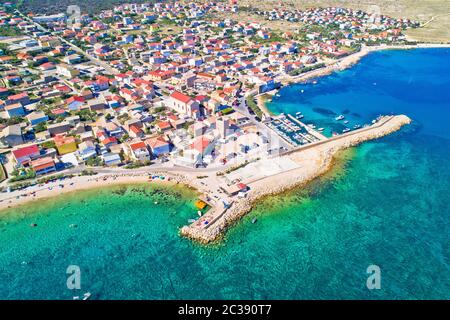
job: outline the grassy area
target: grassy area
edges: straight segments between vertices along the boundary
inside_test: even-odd
[[[15,37],[23,35],[23,34],[19,28],[15,27],[4,26],[0,28],[0,36],[3,37]]]
[[[262,110],[260,109],[254,99],[256,98],[253,96],[248,96],[246,99],[246,103],[249,108],[261,119],[263,114]]]

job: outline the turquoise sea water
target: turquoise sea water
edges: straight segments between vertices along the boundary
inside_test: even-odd
[[[180,188],[147,186],[118,187],[68,195],[57,200],[13,210],[0,218],[0,298],[45,299],[50,298],[67,299],[89,290],[96,299],[210,299],[218,298],[275,299],[384,299],[422,299],[450,298],[449,270],[450,164],[450,51],[444,49],[393,51],[371,54],[353,68],[319,80],[317,84],[299,85],[284,89],[279,100],[275,99],[270,108],[276,112],[301,111],[310,117],[330,121],[324,114],[316,114],[313,109],[318,107],[339,113],[345,108],[358,115],[358,119],[369,121],[373,116],[383,112],[406,113],[414,119],[414,124],[388,137],[364,144],[341,155],[337,168],[305,189],[297,190],[261,201],[251,213],[229,230],[222,242],[211,246],[200,246],[178,236],[178,228],[195,216],[194,192]],[[66,267],[77,264],[81,269],[81,291],[73,292],[66,287]],[[371,263],[381,267],[381,290],[366,289],[366,269]],[[305,98],[301,98],[300,87],[304,89]],[[256,217],[258,221],[252,225],[251,220]]]

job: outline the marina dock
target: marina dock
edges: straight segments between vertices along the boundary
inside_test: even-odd
[[[300,121],[300,120],[295,118],[295,117],[290,114],[286,114],[288,118],[304,128],[308,131],[308,133],[320,140],[327,140],[328,138],[321,133]]]
[[[312,180],[328,171],[333,162],[333,156],[339,151],[359,144],[363,142],[383,137],[401,129],[405,125],[411,123],[411,119],[403,115],[382,117],[376,122],[370,126],[328,139],[322,136],[320,140],[313,143],[300,146],[283,154],[280,158],[281,162],[293,163],[297,166],[284,166],[281,171],[275,171],[271,174],[263,173],[241,181],[249,187],[245,197],[231,196],[226,203],[216,202],[206,214],[192,224],[184,226],[181,230],[181,235],[203,243],[208,243],[217,239],[230,224],[243,216],[252,209],[253,205],[260,199],[272,194],[280,193]]]

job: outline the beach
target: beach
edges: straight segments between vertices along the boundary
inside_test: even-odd
[[[179,184],[185,184],[187,181],[178,175],[174,175],[166,172],[164,174],[164,179],[158,178],[152,179],[150,175],[159,173],[145,172],[141,171],[134,173],[117,171],[117,173],[109,174],[100,174],[89,176],[75,176],[71,178],[66,178],[52,182],[28,187],[22,190],[16,190],[9,193],[0,193],[0,203],[3,209],[11,209],[18,206],[44,199],[48,199],[63,194],[85,190],[104,188],[116,185],[125,185],[149,183],[168,184],[168,185]]]
[[[251,184],[252,191],[245,200],[241,200],[233,206],[221,220],[218,228],[207,228],[211,230],[205,235],[199,235],[195,232],[191,232],[192,228],[186,227],[181,230],[182,235],[204,242],[209,242],[215,240],[226,226],[251,210],[253,203],[262,196],[279,193],[297,186],[302,185],[326,172],[331,166],[333,157],[337,151],[352,145],[358,144],[363,141],[377,138],[397,130],[403,125],[409,122],[402,118],[400,127],[396,127],[393,131],[389,130],[380,135],[376,134],[371,138],[355,138],[352,131],[350,140],[341,140],[340,147],[330,149],[324,153],[321,147],[317,148],[315,144],[309,145],[308,149],[312,148],[317,151],[311,154],[309,161],[302,169],[295,172],[288,172],[282,175]],[[9,193],[0,193],[0,202],[6,210],[23,204],[41,199],[50,198],[60,194],[82,190],[101,188],[101,187],[122,184],[133,184],[149,182],[149,174],[164,174],[171,178],[164,180],[157,179],[162,183],[182,183],[201,192],[208,192],[206,188],[196,181],[195,174],[183,172],[183,170],[176,170],[153,172],[149,170],[137,170],[133,172],[126,172],[118,168],[115,174],[99,174],[95,176],[77,176],[62,182],[58,181],[39,186],[29,187],[25,190],[20,190]],[[291,77],[283,81],[284,85],[300,82],[327,75],[335,71],[346,69],[358,62],[361,58],[373,51],[398,49],[399,50],[421,48],[446,48],[450,45],[428,44],[422,44],[411,46],[386,46],[364,47],[358,52],[334,62],[323,68],[311,71],[296,77]],[[257,96],[258,106],[267,114],[271,114],[265,105],[265,99],[261,96]],[[214,207],[209,213],[210,217],[218,213]],[[303,156],[307,155],[302,151]]]

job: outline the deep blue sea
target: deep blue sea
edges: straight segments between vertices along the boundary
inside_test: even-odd
[[[179,227],[195,216],[195,193],[185,189],[153,186],[123,186],[68,195],[34,205],[11,210],[0,217],[0,299],[68,299],[88,291],[97,299],[446,299],[450,299],[449,267],[450,245],[450,51],[446,49],[387,51],[370,54],[350,69],[319,79],[316,84],[295,85],[284,89],[269,107],[275,112],[304,112],[305,120],[338,130],[334,114],[344,114],[351,123],[367,123],[381,113],[405,113],[414,120],[413,124],[394,134],[349,150],[340,155],[335,170],[306,187],[265,199],[248,215],[227,232],[223,241],[211,246],[200,246],[178,236]],[[81,272],[81,290],[69,290],[66,285],[68,265],[79,265]],[[381,290],[369,290],[366,286],[368,265],[378,265],[381,271]]]
[[[279,97],[274,96],[273,101],[268,108],[275,113],[291,113],[302,112],[305,123],[312,123],[319,127],[325,128],[328,135],[334,131],[340,133],[345,126],[351,128],[355,125],[368,124],[379,115],[404,113],[417,121],[422,127],[422,133],[435,135],[446,138],[450,137],[450,128],[449,124],[450,114],[449,102],[450,98],[450,63],[446,62],[446,57],[450,56],[450,49],[418,49],[409,51],[399,50],[383,51],[370,54],[352,68],[316,80],[316,84],[311,83],[288,86],[282,89]],[[349,124],[334,120],[338,115],[344,115]]]

